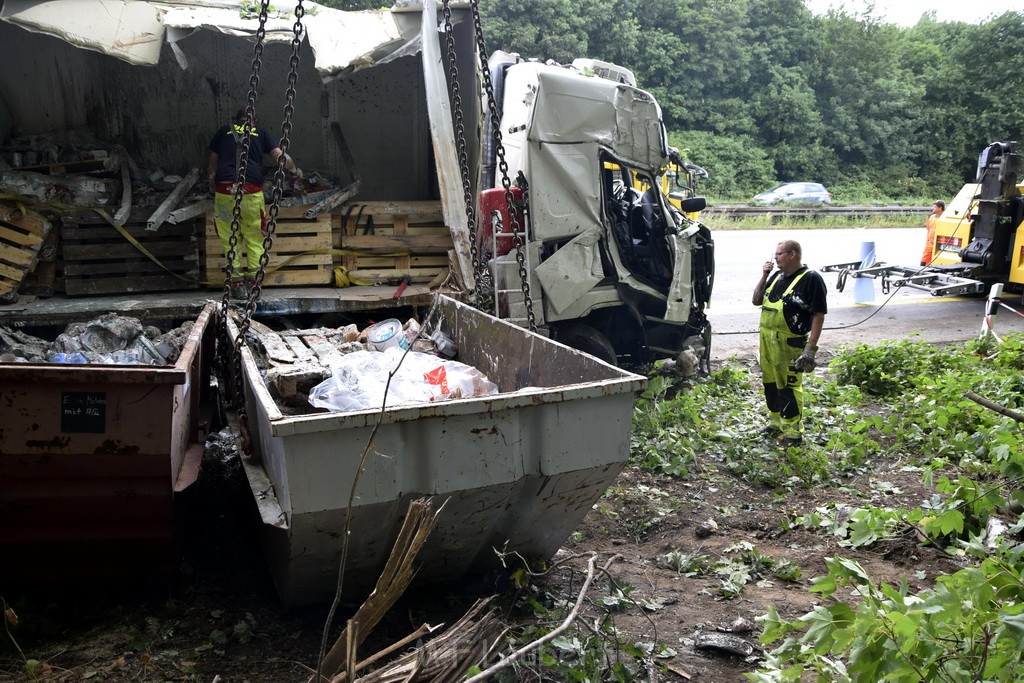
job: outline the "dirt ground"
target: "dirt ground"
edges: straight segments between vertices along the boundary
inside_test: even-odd
[[[815,604],[815,595],[807,591],[811,578],[825,572],[823,558],[839,553],[858,559],[874,578],[895,581],[906,576],[912,587],[927,587],[936,575],[957,570],[954,560],[909,538],[858,550],[841,548],[826,534],[803,529],[787,530],[787,521],[830,502],[914,507],[926,496],[919,474],[897,462],[881,462],[837,488],[777,490],[751,486],[725,472],[716,453],[705,453],[697,471],[684,479],[652,475],[628,466],[556,557],[557,567],[544,577],[534,579],[532,593],[553,607],[546,616],[552,620],[565,613],[555,599],[574,602],[587,557],[596,552],[620,586],[632,587],[628,600],[609,610],[607,580],[596,581],[576,626],[583,637],[604,619],[610,619],[622,643],[664,643],[675,655],[661,659],[652,680],[721,683],[743,680],[743,672],[754,670],[761,655],[755,618],[773,605],[784,618],[803,614]],[[0,593],[21,619],[11,632],[26,659],[35,660],[39,679],[60,681],[306,681],[315,668],[327,607],[288,611],[280,607],[255,534],[255,514],[241,468],[225,439],[209,443],[199,483],[182,505],[183,550],[179,570],[171,580],[142,577],[112,584],[24,589],[0,585]],[[720,576],[710,573],[686,576],[667,564],[669,553],[705,555],[705,566],[722,557],[738,542],[746,542],[776,561],[787,559],[799,566],[802,575],[795,581],[755,575],[737,596],[727,600],[719,595]],[[476,598],[463,585],[415,590],[394,608],[376,632],[366,654],[401,638],[423,623],[453,622]],[[0,644],[0,682],[29,680],[23,658],[5,636]],[[697,647],[717,632],[720,644],[751,648],[750,656]],[[554,680],[526,668],[508,680]],[[507,620],[527,620],[521,612],[502,611]],[[514,592],[498,601],[503,611],[513,602]],[[605,645],[605,652],[615,660],[614,646]],[[721,635],[741,640],[722,643]]]

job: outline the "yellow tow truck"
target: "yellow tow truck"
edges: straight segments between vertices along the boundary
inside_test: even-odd
[[[924,266],[896,266],[879,263],[867,268],[859,268],[859,263],[837,264],[823,267],[822,271],[845,271],[852,277],[881,277],[883,294],[893,287],[911,287],[927,291],[936,296],[985,293],[992,284],[1001,283],[1009,289],[1024,290],[1024,182],[1018,182],[1023,160],[1014,140],[989,144],[979,156],[975,182],[964,185],[937,220],[933,246],[933,260]]]

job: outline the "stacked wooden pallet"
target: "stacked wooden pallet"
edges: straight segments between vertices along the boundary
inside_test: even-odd
[[[335,246],[338,251],[334,264],[345,267],[348,277],[377,284],[394,284],[408,277],[411,282],[428,282],[443,272],[449,265],[448,251],[453,247],[451,235],[444,222],[440,201],[369,201],[346,203],[336,213],[337,227],[334,232]]]
[[[51,232],[51,223],[39,215],[26,212],[14,205],[4,203],[0,203],[0,303],[9,303],[16,300],[20,285],[37,264],[41,248]]]
[[[87,212],[67,213],[61,215],[60,235],[64,288],[68,296],[181,290],[198,288],[199,270],[195,223],[165,224],[155,231],[147,230],[146,216],[132,215],[120,231],[98,214]]]
[[[266,274],[263,282],[263,286],[292,286],[325,285],[332,283],[332,256],[331,217],[328,213],[310,221],[301,216],[306,207],[282,207],[279,213]],[[205,231],[202,243],[202,277],[209,287],[222,287],[226,260],[221,242],[217,235],[212,214],[207,214],[205,220]],[[241,253],[241,262],[244,268],[247,263],[245,244],[240,238],[236,251]]]

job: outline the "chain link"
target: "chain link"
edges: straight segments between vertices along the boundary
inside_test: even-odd
[[[464,198],[472,261],[476,281],[474,285],[474,298],[478,306],[481,299],[485,297],[490,284],[490,276],[486,264],[482,262],[477,241],[478,234],[476,212],[476,204],[469,175],[469,167],[459,73],[456,60],[455,40],[451,15],[450,0],[442,0],[442,8],[447,56],[450,96],[453,105],[455,120],[455,134]]]
[[[511,189],[512,184],[508,174],[509,168],[506,159],[493,85],[490,77],[479,9],[479,0],[471,0],[470,5],[472,9],[475,33],[483,83],[486,95],[494,141],[505,199],[508,209],[516,257],[527,316],[528,328],[535,332],[537,328],[530,291],[529,274],[526,270],[523,249],[522,229]]]
[[[280,200],[282,195],[287,157],[290,141],[300,47],[303,34],[302,19],[304,15],[302,0],[298,0],[293,27],[292,50],[290,60],[280,146],[282,154],[278,157],[266,234],[262,245],[263,249],[253,283],[247,298],[234,342],[233,380],[235,388],[235,399],[244,442],[248,441],[241,350],[247,336],[260,294],[271,252]],[[229,242],[226,287],[222,300],[222,310],[226,339],[226,324],[228,291],[241,215],[242,186],[245,181],[245,173],[249,150],[250,134],[255,128],[255,107],[257,99],[261,60],[266,33],[269,0],[262,0],[254,53],[253,68],[247,102],[244,135],[241,143],[242,153],[238,165],[234,195],[235,202],[233,210],[231,235]]]

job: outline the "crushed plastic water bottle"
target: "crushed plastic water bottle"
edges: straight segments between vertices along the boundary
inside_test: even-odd
[[[87,358],[79,350],[72,353],[57,353],[52,355],[49,359],[50,363],[67,364],[88,364],[89,362]]]

